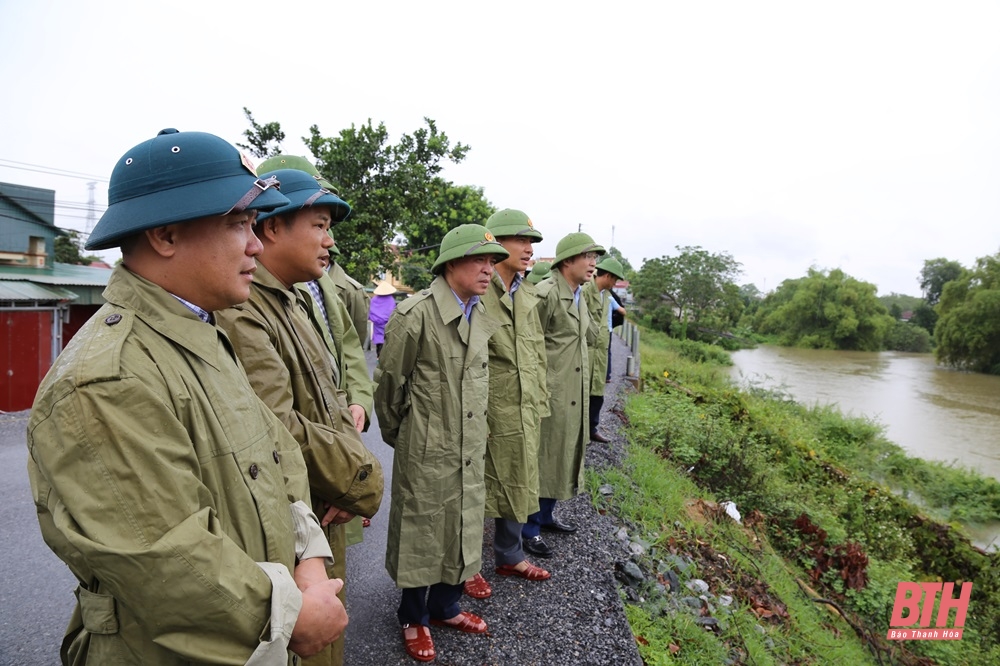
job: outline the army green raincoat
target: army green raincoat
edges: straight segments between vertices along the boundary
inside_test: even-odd
[[[608,328],[609,313],[612,299],[606,291],[599,290],[595,282],[592,280],[584,285],[583,292],[591,319],[591,334],[588,338],[588,342],[593,339],[593,344],[588,344],[588,353],[590,362],[589,381],[589,391],[591,396],[603,396],[606,384],[608,361],[608,349],[610,345],[610,332]]]
[[[368,340],[368,307],[370,298],[365,291],[363,285],[348,275],[338,263],[334,262],[330,268],[329,274],[338,291],[339,296],[346,306],[363,349]]]
[[[329,325],[320,327],[329,349],[333,352],[340,371],[340,381],[338,387],[346,392],[347,404],[358,404],[365,409],[366,417],[370,418],[373,402],[374,385],[369,374],[367,363],[357,331],[344,301],[338,294],[338,290],[330,275],[326,273],[317,280],[321,291]],[[297,285],[309,299],[314,307],[313,317],[319,322],[322,315],[304,285]]]
[[[398,587],[411,588],[440,583],[459,584],[480,571],[485,501],[484,460],[487,439],[488,363],[488,340],[497,327],[480,302],[467,322],[452,291],[443,277],[437,277],[425,291],[404,301],[396,308],[387,325],[385,342],[376,371],[375,407],[384,442],[395,448],[386,558],[386,568]]]
[[[546,380],[549,397],[550,415],[542,419],[539,458],[539,497],[561,500],[570,499],[578,493],[583,484],[583,466],[586,443],[589,439],[589,360],[587,348],[587,338],[590,331],[590,319],[585,300],[581,293],[578,304],[574,304],[574,292],[558,270],[553,270],[551,275],[536,286],[541,301],[538,307],[539,317],[545,338],[547,366]]]
[[[489,315],[498,321],[499,327],[489,341],[489,408],[487,421],[489,426],[485,466],[486,498],[486,515],[526,523],[528,515],[538,510],[538,456],[541,417],[548,415],[548,397],[545,381],[546,371],[545,344],[537,309],[539,301],[533,285],[525,281],[521,282],[512,299],[499,274],[494,273],[491,284],[482,301]]]
[[[384,482],[380,463],[366,448],[355,427],[346,402],[346,394],[337,387],[342,373],[321,333],[321,324],[313,317],[314,301],[310,295],[296,289],[287,289],[258,261],[249,301],[244,304],[217,313],[218,324],[228,332],[255,391],[280,419],[299,443],[308,468],[313,510],[320,517],[326,512],[325,503],[358,515],[372,517],[380,506]],[[344,524],[331,524],[325,528],[335,561],[328,573],[333,577],[346,578],[346,537]],[[310,664],[342,664],[343,639],[310,660]]]
[[[80,330],[54,364],[39,389],[28,425],[28,472],[43,538],[79,580],[78,601],[61,650],[63,663],[101,665],[122,663],[151,665],[242,664],[257,658],[272,630],[290,635],[301,601],[291,577],[297,554],[296,536],[306,536],[293,520],[292,501],[308,496],[307,472],[296,442],[254,393],[224,332],[203,322],[168,292],[118,266],[103,295],[108,302]],[[291,656],[283,649],[256,663],[287,664]],[[293,592],[290,603],[278,599],[284,580]],[[330,554],[312,517],[322,557]],[[282,619],[273,613],[283,608],[290,611]]]

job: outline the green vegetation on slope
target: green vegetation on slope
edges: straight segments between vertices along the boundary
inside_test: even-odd
[[[626,408],[631,446],[624,471],[609,470],[589,478],[597,501],[607,503],[631,525],[631,539],[647,545],[639,563],[664,587],[665,562],[690,562],[693,570],[684,576],[707,581],[712,595],[734,597],[733,609],[710,608],[720,623],[708,628],[652,584],[629,600],[628,613],[646,663],[876,663],[879,659],[899,663],[1000,663],[1000,569],[997,558],[973,547],[958,529],[938,520],[1000,518],[1000,483],[965,471],[909,458],[869,420],[846,418],[831,409],[806,409],[780,395],[732,387],[721,364],[729,360],[719,349],[677,342],[644,330],[642,355],[644,391],[629,397]],[[919,580],[972,581],[974,585],[963,641],[886,642],[885,636],[898,582]],[[733,500],[743,515],[743,528],[724,517],[718,503]],[[812,601],[822,596],[844,611],[846,620],[830,605]],[[609,498],[595,490],[602,486],[614,489]],[[905,498],[919,496],[923,509]]]

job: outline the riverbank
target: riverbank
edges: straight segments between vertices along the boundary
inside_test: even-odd
[[[881,431],[864,420],[846,418],[830,409],[807,409],[777,395],[737,389],[729,382],[724,351],[678,343],[644,330],[642,351],[643,391],[628,397],[625,410],[630,444],[620,470],[610,467],[588,477],[595,503],[623,518],[639,576],[624,574],[628,614],[646,663],[786,663],[790,660],[823,663],[928,663],[999,663],[1000,577],[996,558],[976,548],[956,528],[934,520],[914,504],[894,493],[876,477],[886,471]],[[887,642],[885,638],[898,582],[924,580],[973,581],[973,593],[962,641]],[[956,488],[980,489],[972,493],[954,492],[940,500],[953,513],[983,511],[978,495],[995,491],[979,479],[956,476],[945,481]],[[891,454],[893,468],[918,469],[921,465]],[[729,517],[723,502],[733,502],[741,523]]]

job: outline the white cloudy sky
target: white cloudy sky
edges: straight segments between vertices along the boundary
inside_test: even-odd
[[[98,177],[97,210],[106,203],[106,178],[121,153],[165,127],[213,132],[236,143],[247,127],[241,107],[248,106],[260,122],[279,121],[288,135],[285,152],[307,154],[299,140],[314,123],[328,136],[353,123],[384,121],[394,139],[432,117],[451,138],[473,146],[468,159],[444,174],[457,183],[481,186],[492,204],[526,210],[546,237],[535,252],[551,256],[558,238],[580,227],[607,246],[613,242],[636,267],[683,244],[730,252],[744,267],[743,281],[767,291],[813,267],[842,269],[879,287],[879,292],[919,293],[917,277],[925,259],[943,256],[966,264],[1000,249],[1000,7],[996,2],[551,2],[381,2],[213,0],[143,1],[0,0],[0,180],[56,189],[58,225],[82,230],[86,224],[87,178],[58,177],[44,171],[61,170]]]

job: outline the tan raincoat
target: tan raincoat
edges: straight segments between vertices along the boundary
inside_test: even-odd
[[[608,350],[610,343],[610,332],[608,328],[609,313],[612,299],[608,293],[598,289],[595,282],[592,280],[584,285],[583,292],[591,318],[592,335],[588,337],[588,353],[590,361],[589,380],[589,391],[591,396],[603,396],[606,384],[608,361]]]
[[[370,298],[361,284],[347,274],[339,264],[334,262],[330,268],[329,274],[338,291],[339,296],[346,306],[362,347],[364,348],[368,340],[368,307]]]
[[[581,293],[578,305],[574,303],[574,292],[558,270],[554,269],[550,276],[536,286],[541,302],[537,308],[545,339],[547,366],[546,381],[548,390],[550,415],[542,419],[539,458],[539,497],[561,500],[569,499],[578,494],[583,484],[583,466],[586,442],[589,438],[589,362],[587,344],[590,321],[585,300]]]
[[[280,588],[258,563],[280,568],[294,591],[291,575],[296,559],[296,531],[289,506],[308,492],[305,464],[293,438],[254,393],[224,332],[202,321],[166,291],[118,266],[103,295],[108,302],[80,330],[54,364],[39,389],[28,425],[28,472],[43,538],[79,580],[78,600],[62,649],[63,663],[100,665],[120,663],[166,665],[245,664],[273,628],[290,633],[298,612],[296,604],[281,622],[273,613],[272,598]],[[290,656],[283,648],[267,664],[290,663]],[[320,537],[323,554],[330,553]]]
[[[541,417],[548,415],[548,397],[545,384],[546,369],[545,344],[537,309],[539,301],[533,285],[522,280],[512,300],[498,273],[494,273],[490,287],[481,299],[487,311],[501,325],[489,340],[489,400],[488,423],[490,432],[486,450],[485,476],[487,493],[486,515],[526,523],[528,515],[538,510],[538,457]]]
[[[487,437],[488,365],[488,341],[497,325],[480,302],[474,309],[470,322],[466,322],[456,298],[443,277],[437,277],[425,291],[399,304],[386,327],[386,338],[376,371],[375,407],[384,442],[395,448],[386,558],[386,568],[398,587],[413,588],[439,583],[460,584],[480,570],[485,502],[484,461]]]
[[[296,289],[288,290],[258,261],[249,301],[244,304],[217,313],[218,325],[228,332],[255,391],[285,425],[300,445],[308,469],[314,513],[321,518],[326,511],[325,503],[361,516],[372,517],[380,506],[384,482],[380,463],[367,449],[354,426],[343,391],[338,388],[341,372],[321,333],[320,324],[313,316],[313,298]],[[331,524],[325,528],[335,560],[329,575],[341,578],[346,577],[346,539],[344,525]],[[309,660],[310,664],[342,664],[343,638],[330,648]]]

